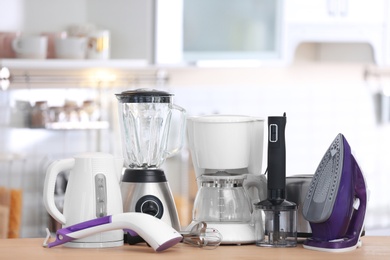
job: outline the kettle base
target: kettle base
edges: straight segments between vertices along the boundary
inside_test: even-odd
[[[99,242],[75,242],[78,240],[74,240],[76,241],[69,242],[65,244],[64,243],[64,247],[77,248],[107,248],[123,246],[124,245],[124,241],[122,240],[117,241]]]

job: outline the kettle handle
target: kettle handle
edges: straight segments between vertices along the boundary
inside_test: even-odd
[[[186,127],[186,110],[178,105],[172,104],[172,109],[177,110],[179,111],[181,116],[180,117],[181,122],[180,127],[180,131],[178,135],[178,142],[177,147],[172,148],[170,151],[166,151],[166,158],[172,157],[173,156],[179,152],[182,148],[184,144],[184,134]]]
[[[250,196],[251,202],[256,201],[261,201],[266,199],[267,197],[267,180],[265,175],[263,174],[257,175],[251,174],[247,174],[247,176],[243,184],[245,189],[248,193],[249,198]],[[257,188],[257,199],[255,194],[250,194],[252,193],[248,192],[250,188],[252,188],[253,187]]]
[[[44,187],[43,196],[43,201],[47,211],[52,217],[63,225],[67,222],[65,217],[58,209],[55,204],[54,196],[56,180],[59,173],[62,171],[72,169],[75,163],[75,158],[68,158],[70,159],[57,160],[50,164],[46,172]]]

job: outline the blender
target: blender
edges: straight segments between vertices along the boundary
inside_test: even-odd
[[[193,225],[201,221],[207,223],[208,227],[218,230],[222,235],[222,244],[246,244],[255,242],[254,223],[253,212],[254,204],[266,198],[266,180],[265,175],[261,174],[263,150],[264,119],[247,116],[225,115],[205,115],[207,116],[191,117],[187,119],[187,129],[189,145],[198,186],[198,190],[193,207],[193,219],[187,229],[191,229]]]
[[[268,117],[268,160],[267,170],[268,174],[267,191],[267,198],[255,205],[255,218],[257,218],[256,225],[256,245],[264,247],[295,247],[297,243],[296,221],[297,215],[297,205],[293,202],[286,200],[286,155],[285,138],[286,112],[281,116],[272,116]]]
[[[177,230],[180,230],[178,215],[171,190],[164,172],[160,167],[164,163],[165,159],[172,156],[180,151],[183,145],[185,126],[185,110],[177,105],[172,104],[172,94],[163,91],[144,89],[137,89],[123,92],[115,95],[119,102],[119,113],[124,155],[125,169],[121,184],[121,191],[123,202],[123,212],[139,212],[148,214],[157,217]],[[172,122],[174,112],[180,114],[180,123],[176,130],[173,126]],[[176,138],[168,138],[175,134]]]

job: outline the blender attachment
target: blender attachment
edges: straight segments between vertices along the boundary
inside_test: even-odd
[[[295,203],[285,200],[286,166],[285,161],[286,157],[285,142],[285,137],[286,113],[281,117],[268,117],[268,179],[267,188],[268,196],[267,200],[262,201],[255,205],[256,211],[255,215],[257,220],[255,224],[256,245],[266,247],[294,247],[297,243],[296,221],[297,207]],[[264,214],[264,223],[261,221]]]
[[[209,228],[207,227],[207,223],[203,222],[199,222],[192,227],[190,231],[184,231],[180,232],[183,237],[183,243],[185,243],[196,247],[208,249],[214,249],[220,245],[222,241],[222,237],[221,233],[217,230],[213,228]]]
[[[163,91],[143,89],[127,91],[115,95],[119,101],[119,111],[125,166],[127,168],[124,173],[121,184],[121,192],[123,200],[123,208],[124,212],[139,212],[149,214],[162,220],[177,230],[180,229],[178,215],[171,190],[168,183],[164,172],[160,167],[166,159],[178,153],[182,149],[185,124],[185,110],[178,106],[172,104],[172,94]],[[180,127],[177,129],[172,127],[171,120],[174,111],[179,112],[180,116]],[[173,136],[177,138],[169,138]]]
[[[365,179],[354,157],[351,153],[351,149],[346,139],[342,134],[338,134],[324,155],[317,169],[311,182],[304,201],[303,208],[303,214],[305,219],[309,221],[312,231],[312,237],[307,239],[304,243],[304,248],[322,251],[341,252],[349,251],[361,246],[360,238],[363,231],[367,200],[367,195]]]

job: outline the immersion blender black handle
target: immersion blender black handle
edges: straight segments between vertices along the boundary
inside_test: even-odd
[[[284,113],[283,116],[276,116],[268,117],[268,181],[267,185],[268,195],[268,199],[272,201],[278,202],[278,201],[282,202],[285,198],[286,172],[286,158],[285,135],[286,117],[286,113]]]

